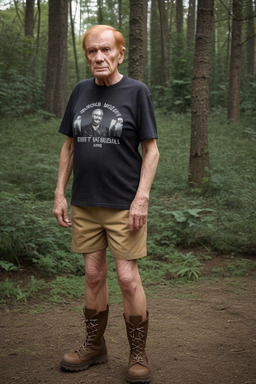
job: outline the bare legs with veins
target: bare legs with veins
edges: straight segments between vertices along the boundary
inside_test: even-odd
[[[142,315],[142,321],[146,320],[146,299],[144,291],[138,269],[137,260],[122,260],[114,258],[117,272],[118,283],[122,292],[124,310],[127,321],[130,316]],[[108,269],[105,249],[84,255],[85,267],[85,294],[86,308],[95,309],[98,311],[105,311],[108,303],[108,296],[107,275]]]

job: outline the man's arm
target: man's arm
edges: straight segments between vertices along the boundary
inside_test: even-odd
[[[145,225],[147,221],[148,211],[148,205],[150,190],[153,182],[157,167],[159,159],[159,152],[157,146],[156,139],[152,139],[141,142],[142,150],[142,165],[139,186],[135,197],[132,203],[130,208],[129,223],[129,227],[130,231],[136,231],[140,229]]]
[[[73,138],[67,137],[65,141],[61,150],[59,166],[59,170],[56,190],[55,191],[55,196],[53,212],[58,222],[61,226],[66,228],[71,227],[72,223],[68,216],[68,206],[67,202],[65,198],[65,190],[72,172],[73,164],[74,141]]]

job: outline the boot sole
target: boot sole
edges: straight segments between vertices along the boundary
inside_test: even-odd
[[[134,383],[141,384],[147,384],[151,383],[151,380],[149,376],[139,378],[137,377],[126,376],[128,377],[126,379],[127,383],[134,384]]]
[[[62,368],[67,371],[74,372],[85,370],[94,365],[101,364],[108,362],[108,357],[107,355],[103,355],[105,356],[95,358],[90,360],[83,364],[77,365],[68,364],[63,361],[62,360],[60,364],[61,368]]]

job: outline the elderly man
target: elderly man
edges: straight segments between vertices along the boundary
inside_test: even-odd
[[[138,268],[137,260],[146,256],[146,243],[148,204],[150,191],[157,167],[159,156],[156,142],[157,130],[153,106],[150,93],[144,84],[120,74],[119,65],[123,62],[125,50],[125,42],[122,34],[112,27],[104,25],[96,25],[87,30],[83,37],[83,49],[91,70],[93,78],[81,81],[75,86],[68,103],[59,131],[67,136],[61,151],[58,179],[55,193],[54,214],[62,227],[68,228],[72,226],[72,251],[83,254],[85,266],[85,304],[84,311],[87,335],[83,345],[74,352],[64,354],[61,363],[62,368],[69,371],[77,371],[86,369],[92,365],[107,362],[107,350],[104,337],[108,316],[108,300],[106,248],[109,247],[115,261],[118,282],[123,296],[124,317],[130,349],[127,377],[127,383],[150,382],[149,367],[145,351],[146,340],[148,331],[148,314],[145,295]],[[99,137],[77,137],[74,126],[77,117],[81,116],[84,125],[88,124],[94,109],[101,109],[103,113],[102,124],[108,128],[113,120],[122,119],[122,131],[119,139],[107,139]],[[72,211],[72,221],[68,215],[68,206],[65,197],[65,189],[73,169],[74,174],[71,199]],[[141,143],[142,156],[138,148]]]

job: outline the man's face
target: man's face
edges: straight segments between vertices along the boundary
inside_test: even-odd
[[[118,65],[123,62],[125,48],[118,48],[116,44],[114,33],[110,30],[106,30],[98,34],[91,34],[87,37],[86,42],[86,57],[91,69],[92,74],[96,79],[96,83],[100,85],[109,85],[114,84],[117,80],[119,74],[118,69]]]
[[[101,122],[103,117],[103,114],[101,110],[95,110],[94,112],[93,110],[92,117],[92,123],[94,126],[98,126]]]

